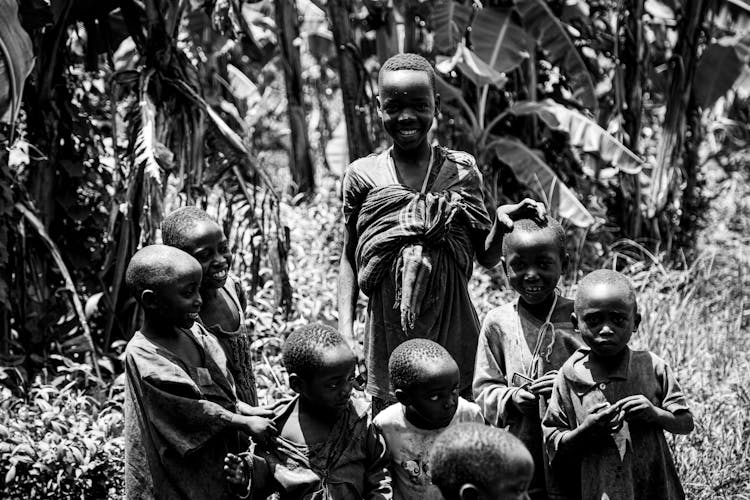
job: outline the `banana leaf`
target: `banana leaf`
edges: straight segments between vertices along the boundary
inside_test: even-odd
[[[694,81],[694,91],[699,104],[704,108],[712,106],[719,98],[725,95],[735,84],[750,60],[750,35],[732,36],[723,37],[707,47],[698,64]]]
[[[472,8],[469,3],[461,4],[453,0],[439,0],[431,11],[431,24],[434,36],[434,47],[438,54],[450,54],[455,52],[458,46],[462,41],[472,13]]]
[[[536,193],[540,200],[545,200],[551,213],[566,219],[577,227],[587,228],[595,224],[595,219],[583,205],[571,189],[564,184],[542,158],[524,144],[515,138],[491,136],[488,147],[501,161],[509,166],[518,180],[520,182]]]
[[[512,9],[505,9],[493,7],[485,7],[477,15],[472,24],[471,36],[472,48],[482,61],[500,73],[508,72],[518,67],[523,61],[529,57],[529,51],[533,46],[533,39],[525,32],[523,28],[512,20]]]
[[[0,0],[0,121],[13,124],[20,108],[24,83],[33,68],[34,58],[31,38],[21,26],[18,17],[18,6],[16,0]]]

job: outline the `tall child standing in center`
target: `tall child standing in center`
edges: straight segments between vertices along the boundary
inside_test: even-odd
[[[573,301],[558,294],[556,288],[567,260],[564,230],[557,221],[547,217],[544,223],[528,219],[517,220],[503,243],[503,262],[511,287],[519,293],[519,299],[490,311],[484,321],[479,341],[473,386],[474,396],[488,422],[493,426],[504,427],[522,440],[534,458],[535,472],[529,491],[532,500],[554,498],[557,487],[544,452],[541,423],[553,385],[556,372],[563,364],[583,343],[570,320],[570,315],[573,310]]]
[[[368,372],[367,391],[373,398],[374,414],[395,399],[389,385],[388,360],[394,348],[410,337],[428,338],[445,347],[458,364],[463,395],[469,397],[480,324],[467,290],[475,255],[480,264],[491,267],[499,263],[506,218],[500,216],[493,226],[484,204],[481,175],[471,154],[431,145],[429,133],[439,109],[439,96],[436,91],[434,70],[427,60],[415,54],[397,54],[384,63],[378,77],[378,108],[385,130],[393,141],[392,147],[381,153],[357,160],[349,166],[343,182],[345,231],[339,278],[339,328],[345,337],[352,338],[355,309],[359,290],[368,296],[364,349]],[[544,207],[528,199],[516,208],[531,215]]]

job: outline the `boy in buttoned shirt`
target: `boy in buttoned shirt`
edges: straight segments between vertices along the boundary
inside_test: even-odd
[[[551,400],[543,422],[545,440],[553,469],[567,468],[569,480],[565,498],[587,500],[628,500],[651,499],[676,500],[685,498],[664,433],[687,434],[693,430],[693,418],[681,389],[666,362],[651,352],[631,350],[627,344],[640,322],[634,290],[628,279],[617,271],[599,270],[587,275],[581,282],[571,318],[588,347],[579,349],[562,367],[555,381]]]

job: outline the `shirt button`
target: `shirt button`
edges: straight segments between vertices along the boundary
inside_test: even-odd
[[[606,384],[604,383],[600,383],[599,385],[599,389],[603,391],[604,390],[606,389]]]

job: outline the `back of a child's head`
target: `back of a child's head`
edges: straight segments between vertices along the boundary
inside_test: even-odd
[[[197,261],[187,253],[177,248],[164,245],[149,245],[137,251],[132,257],[126,269],[125,278],[126,286],[140,304],[144,290],[158,290],[163,286],[169,284],[176,274],[191,266],[200,269]]]
[[[203,222],[207,222],[219,225],[218,222],[205,211],[195,206],[186,206],[177,209],[168,214],[163,220],[161,226],[162,238],[162,242],[167,245],[182,249],[186,248],[188,244],[187,240],[193,227],[199,223]]]
[[[420,55],[412,53],[400,53],[391,57],[383,63],[379,71],[378,78],[378,85],[382,86],[383,75],[388,72],[404,70],[417,71],[424,72],[428,77],[433,90],[436,91],[436,86],[435,82],[436,78],[434,69],[427,59]]]
[[[403,342],[393,350],[389,360],[389,374],[393,390],[408,391],[417,385],[425,383],[425,373],[439,366],[446,365],[455,365],[455,361],[444,347],[433,341],[421,338],[415,338]]]
[[[513,236],[522,233],[529,233],[544,232],[548,234],[550,243],[558,249],[560,256],[564,259],[566,255],[566,236],[565,231],[560,222],[549,216],[547,216],[542,220],[528,218],[520,219],[514,222],[512,230],[504,236],[502,244],[502,256],[507,256],[514,242]]]
[[[285,368],[289,374],[294,373],[301,377],[313,376],[318,370],[325,368],[323,361],[323,355],[325,351],[342,345],[347,345],[345,341],[338,331],[330,326],[322,323],[313,323],[296,329],[287,337],[282,349],[282,356]]]
[[[477,423],[460,423],[449,427],[434,441],[429,457],[433,485],[437,486],[446,500],[459,500],[462,487],[469,484],[483,491],[494,491],[497,485],[507,480],[514,479],[523,474],[530,478],[533,473],[533,459],[521,440],[504,430]]]
[[[589,293],[594,287],[601,286],[607,287],[618,292],[625,298],[633,303],[637,310],[637,303],[635,290],[631,281],[624,275],[617,271],[609,269],[599,269],[591,272],[582,278],[578,285],[574,307],[576,313],[580,314],[584,306]]]

